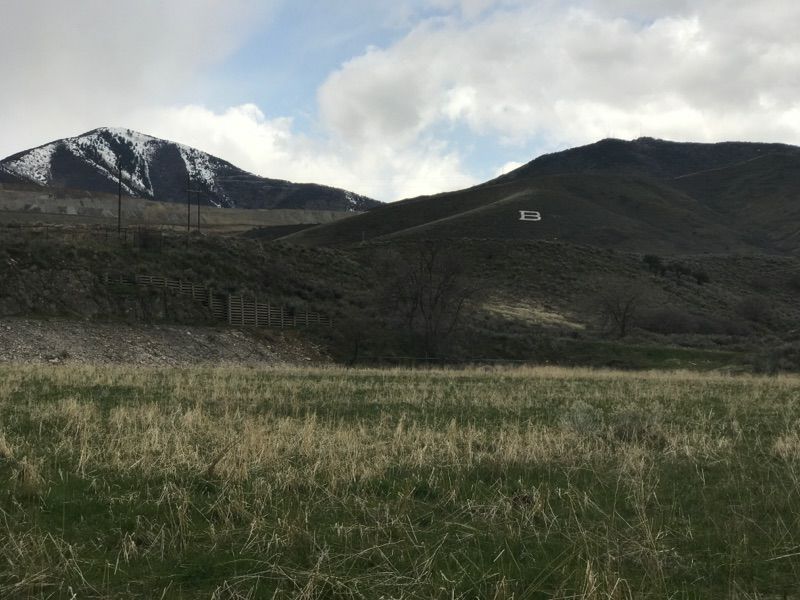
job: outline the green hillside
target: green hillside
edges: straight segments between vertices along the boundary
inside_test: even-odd
[[[286,237],[287,242],[304,245],[346,245],[374,239],[407,238],[432,239],[468,238],[518,240],[556,240],[645,253],[689,254],[704,253],[782,253],[798,251],[800,215],[794,200],[800,192],[800,148],[771,144],[681,144],[646,139],[629,142],[610,140],[540,158],[496,180],[464,190],[392,203],[345,221],[317,226]],[[542,218],[539,222],[520,221],[520,210],[540,211]]]
[[[800,154],[773,154],[754,159],[745,163],[684,176],[670,182],[672,186],[691,196],[714,213],[720,222],[743,231],[749,231],[752,237],[761,237],[764,246],[777,251],[796,252],[800,245],[798,234],[800,220]]]
[[[541,156],[518,168],[488,183],[490,184],[545,175],[589,173],[614,173],[630,176],[645,176],[658,179],[668,180],[693,173],[745,163],[760,157],[779,154],[788,154],[800,156],[800,147],[783,144],[753,143],[747,142],[697,143],[675,142],[644,137],[631,141],[615,139],[605,139],[591,144]]]
[[[478,293],[468,300],[458,332],[444,351],[451,360],[490,359],[623,366],[720,367],[744,363],[765,350],[791,344],[800,325],[800,307],[795,300],[800,284],[800,259],[752,254],[658,256],[669,269],[654,273],[638,254],[551,240],[505,240],[449,239],[443,247],[460,262],[463,281]],[[31,315],[126,321],[209,322],[203,308],[180,296],[166,298],[159,290],[135,292],[102,285],[101,273],[149,274],[195,282],[223,293],[239,294],[333,315],[336,326],[302,333],[338,360],[351,361],[356,343],[360,362],[395,356],[421,356],[407,337],[402,320],[382,299],[392,290],[394,273],[415,261],[422,243],[412,236],[398,236],[342,248],[305,248],[283,242],[250,240],[216,236],[169,236],[159,248],[139,248],[85,236],[50,232],[46,238],[24,229],[5,228],[0,243],[0,316]],[[597,295],[621,285],[635,287],[638,295],[636,320],[623,340],[604,324]]]
[[[800,368],[800,304],[800,260],[796,255],[800,217],[794,203],[798,188],[800,155],[790,150],[780,155],[756,144],[686,145],[687,157],[677,161],[675,144],[648,141],[658,152],[643,152],[641,141],[604,143],[566,153],[565,168],[591,164],[599,150],[611,146],[605,172],[595,167],[572,173],[517,175],[462,191],[406,200],[334,222],[296,231],[304,222],[269,221],[240,235],[216,235],[208,226],[202,236],[167,233],[155,247],[93,236],[92,229],[64,225],[46,230],[5,227],[0,244],[0,315],[31,315],[102,319],[194,321],[208,319],[201,308],[151,293],[123,299],[99,282],[102,272],[157,275],[194,282],[218,291],[333,315],[336,327],[300,334],[335,359],[347,362],[396,361],[408,357],[525,361],[626,367],[753,368]],[[414,282],[426,279],[409,271],[424,262],[428,249],[446,256],[450,289],[470,289],[460,309],[458,327],[424,333],[438,345],[420,344],[420,325],[410,322],[406,294]],[[619,327],[605,305],[613,294],[633,294],[636,312]],[[540,221],[520,221],[520,211],[539,211]],[[557,154],[544,161],[553,169]],[[634,164],[639,173],[620,172]]]

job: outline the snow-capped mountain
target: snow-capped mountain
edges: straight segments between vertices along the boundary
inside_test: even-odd
[[[46,186],[54,186],[102,192],[117,193],[118,170],[121,165],[123,194],[164,201],[186,202],[188,174],[192,190],[201,190],[201,199],[204,203],[224,207],[255,208],[284,208],[351,211],[363,211],[378,205],[377,201],[345,190],[316,184],[301,184],[261,177],[247,172],[223,160],[191,147],[120,128],[99,128],[76,137],[59,140],[12,155],[0,162],[0,179],[7,181],[19,180]]]

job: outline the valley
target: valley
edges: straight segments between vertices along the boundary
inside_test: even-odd
[[[126,228],[144,228],[162,230],[186,231],[188,223],[193,230],[199,225],[204,232],[228,233],[258,230],[263,234],[273,231],[277,237],[310,226],[345,218],[355,213],[345,211],[294,209],[251,209],[223,208],[193,203],[187,211],[187,203],[164,202],[124,196],[122,200],[122,226]],[[117,232],[119,198],[115,194],[15,184],[0,184],[0,223],[51,226],[103,227]]]
[[[372,207],[369,211],[199,207],[192,203],[187,233],[185,203],[123,197],[123,231],[116,234],[117,197],[112,193],[14,183],[0,184],[0,478],[9,483],[0,498],[0,535],[14,542],[0,545],[0,595],[11,597],[324,597],[661,598],[689,589],[685,597],[723,597],[732,588],[760,597],[788,597],[797,577],[796,536],[786,523],[798,510],[784,490],[797,458],[796,401],[800,363],[800,262],[793,195],[797,189],[794,150],[751,157],[752,147],[697,148],[641,140],[580,148],[471,189]]]
[[[800,261],[792,195],[797,188],[796,147],[750,144],[679,144],[646,139],[627,142],[609,140],[539,159],[497,180],[465,190],[382,205],[365,212],[288,209],[238,209],[201,206],[200,234],[196,230],[197,205],[191,207],[192,234],[186,237],[186,205],[123,197],[124,236],[117,240],[115,195],[8,183],[0,188],[0,222],[5,223],[0,241],[0,311],[11,318],[36,315],[109,321],[197,325],[210,322],[202,308],[181,299],[140,291],[115,295],[98,283],[105,274],[158,276],[189,282],[230,294],[332,315],[336,327],[298,331],[297,338],[323,350],[311,354],[336,362],[375,364],[496,361],[638,368],[682,368],[742,370],[800,369],[799,328]],[[416,292],[435,295],[451,286],[440,306],[410,306],[402,293],[427,278],[430,287]],[[630,314],[619,314],[620,302],[631,302]],[[538,212],[539,220],[520,219],[528,211]],[[438,317],[425,320],[425,309]]]
[[[219,1],[84,2],[9,0],[0,16],[0,600],[800,600],[800,2],[579,0]]]

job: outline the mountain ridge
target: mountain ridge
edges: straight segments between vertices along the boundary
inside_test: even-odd
[[[701,171],[729,166],[768,154],[792,153],[800,155],[800,147],[777,143],[745,142],[728,141],[711,143],[689,142],[678,142],[648,137],[641,137],[630,141],[613,138],[606,138],[594,143],[557,152],[540,155],[527,163],[486,183],[490,183],[531,176],[613,171],[617,174],[642,175],[659,179],[670,179]]]
[[[556,240],[636,252],[690,253],[800,253],[800,241],[794,233],[800,226],[800,212],[792,201],[800,191],[800,148],[792,145],[743,142],[724,142],[716,144],[683,143],[641,138],[630,141],[608,139],[584,146],[541,156],[502,176],[467,189],[430,196],[423,196],[389,204],[344,222],[322,225],[285,237],[286,241],[309,245],[346,245],[370,239],[406,238],[449,239],[461,237],[476,239]],[[521,210],[542,210],[541,222],[521,222],[518,215]]]
[[[295,183],[284,180],[261,177],[243,170],[229,162],[189,146],[143,134],[130,129],[101,127],[76,136],[57,140],[13,154],[0,161],[0,178],[8,182],[27,182],[43,186],[53,186],[112,193],[117,191],[118,157],[122,168],[122,188],[125,195],[172,202],[185,202],[187,194],[187,175],[191,178],[191,188],[200,191],[203,203],[223,207],[252,208],[296,208],[321,210],[364,211],[379,205],[375,200],[346,190],[312,183]]]

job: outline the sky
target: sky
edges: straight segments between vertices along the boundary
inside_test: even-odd
[[[492,178],[540,155],[611,137],[629,139],[645,136],[682,141],[712,142],[729,140],[800,143],[800,1],[785,0],[345,0],[0,0],[0,157],[101,126],[124,127],[194,146],[262,176],[339,186],[384,201],[463,188]]]

